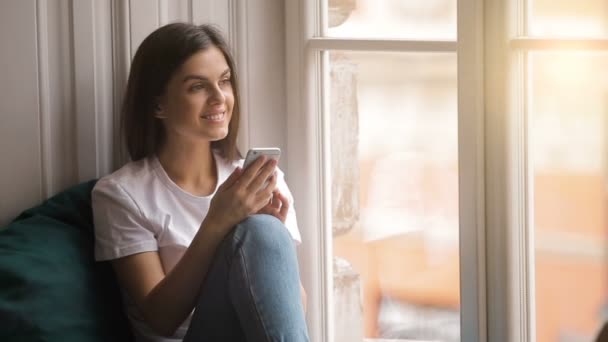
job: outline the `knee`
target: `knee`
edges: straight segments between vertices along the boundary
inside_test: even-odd
[[[291,236],[285,226],[280,220],[273,216],[264,214],[260,214],[250,216],[235,227],[235,237],[243,242],[247,245],[255,246],[255,248],[288,248],[293,247]]]

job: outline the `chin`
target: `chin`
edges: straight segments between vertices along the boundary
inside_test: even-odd
[[[206,135],[206,138],[210,141],[217,141],[222,140],[228,136],[228,131],[227,129],[220,132],[213,132],[212,134]]]

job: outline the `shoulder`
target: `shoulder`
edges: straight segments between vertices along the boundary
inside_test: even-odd
[[[146,190],[151,188],[152,183],[157,182],[155,172],[156,167],[152,158],[147,158],[136,161],[129,162],[114,172],[101,178],[96,184],[93,190],[93,197],[97,194],[104,193],[111,195],[113,194],[117,196],[126,195],[130,197],[141,195],[147,192]]]
[[[122,182],[131,180],[137,178],[150,172],[155,168],[153,158],[146,158],[136,161],[131,161],[124,165],[119,169],[108,175],[104,176],[101,180],[111,180],[117,182]]]

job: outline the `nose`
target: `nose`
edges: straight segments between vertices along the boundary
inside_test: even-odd
[[[220,87],[218,86],[220,85],[214,85],[211,92],[209,101],[214,104],[220,104],[224,103],[226,98],[224,93]]]

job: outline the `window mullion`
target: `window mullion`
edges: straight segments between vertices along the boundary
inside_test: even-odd
[[[518,37],[510,40],[510,46],[512,49],[523,50],[574,50],[597,51],[608,51],[608,39],[580,39],[558,38],[545,38],[523,37]]]
[[[340,50],[363,51],[385,51],[408,52],[456,52],[458,48],[457,41],[425,40],[407,40],[385,39],[370,39],[348,38],[314,37],[309,40],[308,44],[309,48],[317,50]]]
[[[487,341],[486,312],[486,263],[485,212],[484,141],[484,100],[483,11],[482,0],[460,0],[458,6],[458,104],[459,148],[458,152],[459,168],[459,211],[460,257],[461,341]]]
[[[530,112],[532,96],[531,95],[531,79],[529,57],[529,53],[525,51],[521,53],[523,60],[523,77],[521,89],[523,89],[523,118],[524,122],[523,129],[523,144],[525,148],[525,158],[523,162],[525,182],[525,193],[523,197],[524,200],[526,237],[527,283],[527,291],[528,295],[526,299],[527,307],[528,331],[529,341],[536,341],[536,305],[535,292],[536,284],[535,238],[534,223],[534,198],[535,180],[531,154],[533,150],[530,142],[531,126]]]
[[[323,246],[321,252],[324,264],[325,275],[323,283],[324,289],[325,314],[327,318],[325,329],[327,341],[332,341],[335,335],[334,322],[334,303],[333,252],[333,242],[332,238],[333,228],[332,218],[331,163],[330,122],[330,78],[329,51],[322,51],[314,53],[318,56],[319,66],[318,79],[317,83],[320,85],[318,97],[318,130],[320,133],[319,140],[320,144],[317,152],[321,161],[319,175],[322,186],[320,190],[321,198],[319,205],[321,209],[322,223],[324,228],[321,235]]]
[[[486,0],[486,7],[486,64],[493,66],[486,69],[486,204],[488,296],[488,339],[492,341],[514,341],[529,342],[534,341],[534,272],[530,207],[530,188],[534,184],[529,176],[528,159],[527,76],[526,52],[512,49],[510,43],[512,37],[526,36],[526,25],[525,0],[510,2],[502,0]]]
[[[511,320],[512,332],[519,342],[534,341],[534,319],[532,315],[534,302],[534,292],[532,287],[534,274],[533,251],[532,239],[533,232],[529,223],[530,205],[529,189],[533,186],[533,181],[529,176],[528,155],[527,84],[526,53],[519,51],[511,53],[509,108],[506,128],[508,139],[507,152],[508,166],[507,183],[510,184],[508,193],[510,199],[508,204],[505,208],[510,222],[507,227],[509,237],[507,248],[510,252],[508,273],[510,277],[510,293],[512,312]]]
[[[517,93],[512,92],[518,79],[511,77],[518,72],[514,68],[513,55],[509,48],[509,38],[523,33],[521,20],[517,21],[523,0],[519,0],[515,3],[503,0],[484,0],[485,44],[484,48],[485,76],[485,202],[487,301],[487,341],[500,342],[516,341],[529,342],[526,325],[527,315],[520,317],[527,312],[527,307],[522,307],[522,269],[522,258],[520,247],[524,246],[521,238],[525,228],[525,218],[522,222],[521,199],[525,194],[524,169],[520,163],[522,156],[517,154],[522,144],[514,118],[518,118],[515,114],[520,106],[513,106]]]
[[[308,308],[306,317],[311,341],[331,341],[328,312],[327,283],[331,270],[327,269],[326,240],[323,231],[324,220],[321,206],[324,199],[322,184],[320,141],[321,75],[321,63],[318,51],[311,50],[306,45],[309,39],[319,34],[319,9],[316,3],[311,1],[289,1],[285,3],[286,23],[286,65],[287,125],[286,173],[295,201],[295,207],[300,214],[298,220],[304,245],[298,249],[301,279],[308,295]]]

